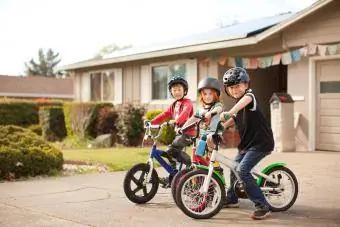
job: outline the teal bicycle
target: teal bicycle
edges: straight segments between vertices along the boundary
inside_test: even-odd
[[[214,170],[213,164],[215,160],[230,169],[235,175],[237,179],[232,187],[236,195],[240,198],[247,198],[243,184],[236,170],[238,163],[218,153],[219,145],[221,138],[217,133],[218,128],[212,137],[214,144],[214,148],[211,155],[209,166],[197,165],[195,170],[187,173],[180,179],[177,187],[176,194],[177,206],[189,217],[197,219],[207,219],[212,217],[218,213],[223,207],[223,200],[226,196],[225,183],[225,179],[219,172]],[[257,167],[253,168],[251,172],[262,191],[269,205],[271,211],[276,212],[284,211],[290,208],[296,201],[298,194],[298,182],[296,177],[292,171],[286,167],[286,163],[278,162],[265,167],[261,172]],[[218,126],[222,127],[220,122]]]

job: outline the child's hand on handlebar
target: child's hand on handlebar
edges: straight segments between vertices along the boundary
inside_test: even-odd
[[[177,121],[176,123],[176,120],[172,120],[168,121],[168,124],[171,125],[176,125]]]
[[[151,121],[147,120],[144,120],[144,125],[145,127],[149,127],[151,125]]]
[[[210,120],[210,119],[212,116],[211,112],[209,110],[208,112],[204,114],[204,119],[206,120]]]
[[[227,121],[228,120],[232,117],[231,113],[227,112],[222,112],[220,115],[220,121],[223,122]]]

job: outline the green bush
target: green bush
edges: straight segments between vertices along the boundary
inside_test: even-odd
[[[167,145],[171,144],[175,137],[175,133],[174,128],[173,126],[167,126],[163,128],[161,135],[158,140],[159,141],[164,144]],[[151,110],[147,111],[146,116],[145,114],[145,119],[150,120],[154,119],[157,115],[163,112],[163,110],[159,109],[155,109],[157,110]],[[167,121],[171,119],[171,118],[164,120]]]
[[[0,178],[3,179],[15,178],[53,173],[62,169],[63,161],[63,155],[59,150],[45,142],[42,138],[29,130],[16,126],[0,126],[0,168]]]
[[[107,130],[107,127],[102,125],[101,120],[106,119],[100,113],[103,108],[109,111],[113,107],[112,103],[107,103],[85,102],[68,102],[64,104],[64,109],[65,123],[68,137],[92,138],[95,138],[103,132],[100,130]],[[101,125],[99,128],[96,126]],[[111,126],[114,127],[114,125]]]
[[[27,127],[31,125],[35,125],[39,123],[39,108],[43,106],[61,106],[63,102],[55,100],[45,100],[42,102],[41,100],[37,100],[11,99],[4,98],[0,100],[0,125],[16,125],[24,127]]]
[[[136,146],[141,144],[142,139],[144,130],[143,125],[143,118],[145,111],[145,110],[144,106],[130,104],[126,104],[121,107],[119,112],[118,113],[118,118],[116,122],[118,132],[117,133],[117,141],[127,146]]]
[[[66,137],[66,131],[64,117],[63,109],[60,107],[52,107],[48,106],[46,107],[41,107],[39,111],[39,118],[40,124],[42,128],[42,135],[45,140],[53,142],[58,141],[60,141]]]
[[[38,124],[34,124],[36,125],[31,125],[27,128],[30,130],[40,136],[42,136],[42,129],[40,125]]]
[[[18,100],[10,100],[4,99],[0,101],[0,125],[16,125],[24,127],[28,127],[30,125],[37,124],[39,123],[38,114],[38,107],[37,103],[32,101]]]
[[[105,106],[98,111],[98,112],[96,128],[96,134],[97,136],[105,134],[112,134],[112,144],[116,143],[116,136],[118,131],[116,125],[116,124],[118,117],[118,113],[116,109],[108,106]]]

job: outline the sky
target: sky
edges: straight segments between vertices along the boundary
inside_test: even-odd
[[[296,12],[316,2],[315,0],[206,0],[92,0],[0,0],[0,75],[23,75],[25,71],[24,63],[33,58],[37,58],[39,48],[50,48],[59,54],[61,59],[59,66],[77,62],[92,58],[104,46],[112,44],[140,46],[173,39],[218,28],[220,24],[227,25],[236,20],[240,22],[262,17],[271,16],[289,11]]]

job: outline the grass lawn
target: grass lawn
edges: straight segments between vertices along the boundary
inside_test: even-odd
[[[72,160],[92,162],[97,162],[105,164],[110,167],[114,171],[127,170],[131,168],[131,166],[137,163],[145,163],[149,157],[150,147],[140,148],[131,148],[123,147],[121,148],[116,148],[94,149],[64,149],[62,150],[65,160]],[[157,147],[160,149],[165,149],[165,147]]]

